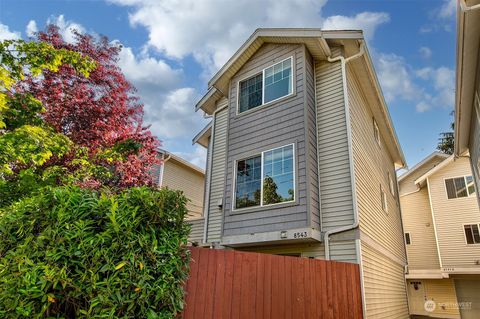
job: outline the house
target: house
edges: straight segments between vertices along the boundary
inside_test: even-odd
[[[464,157],[455,159],[453,155],[449,156],[441,153],[435,152],[413,167],[399,178],[399,188],[408,263],[408,271],[406,275],[410,310],[411,314],[428,316],[438,318],[477,318],[480,311],[480,215],[475,196],[476,190],[473,180],[469,160]]]
[[[408,318],[408,309],[404,273],[406,259],[395,170],[404,167],[405,161],[398,141],[361,31],[325,31],[318,29],[257,29],[208,83],[208,90],[195,108],[211,116],[213,121],[194,138],[194,142],[208,148],[206,177],[203,245],[221,249],[232,249],[351,262],[360,264],[365,315],[369,318]]]
[[[155,178],[158,182],[159,187],[167,187],[174,190],[181,190],[188,199],[187,205],[188,213],[187,220],[192,226],[192,230],[188,241],[196,243],[201,239],[202,231],[196,231],[200,228],[203,228],[203,203],[204,197],[205,175],[204,170],[194,165],[180,157],[164,150],[159,150],[159,156],[163,163],[154,169],[154,174]]]
[[[457,22],[457,41],[456,84],[455,119],[455,126],[454,130],[455,140],[454,152],[456,156],[470,156],[471,163],[474,180],[478,190],[480,186],[480,62],[480,52],[479,48],[480,42],[480,0],[460,0],[459,4]],[[480,204],[480,196],[477,192],[477,198]]]

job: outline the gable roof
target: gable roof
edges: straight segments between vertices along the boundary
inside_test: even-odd
[[[471,116],[475,100],[475,89],[476,81],[478,77],[479,64],[480,24],[480,8],[478,7],[480,0],[460,0],[457,15],[457,44],[456,79],[455,118],[455,122],[454,133],[455,137],[454,154],[458,156],[466,152],[468,148],[470,132]],[[468,7],[476,6],[476,10],[464,10]]]
[[[184,159],[179,156],[169,152],[163,149],[159,149],[158,152],[163,155],[168,157],[165,161],[173,160],[178,163],[187,168],[199,174],[204,175],[205,175],[205,170],[191,163]]]
[[[443,168],[453,161],[455,157],[455,155],[451,155],[449,156],[439,164],[437,165],[414,181],[415,184],[418,185],[423,185],[427,178],[429,177]]]
[[[449,157],[449,155],[436,151],[435,151],[415,165],[413,167],[403,174],[398,178],[398,182],[400,182],[408,176],[415,172],[417,170],[428,162],[436,157],[443,158],[445,159]]]
[[[287,44],[298,43],[304,44],[315,60],[325,60],[332,55],[329,45],[344,45],[344,53],[345,57],[351,56],[358,53],[360,43],[364,41],[363,32],[359,30],[322,30],[318,28],[307,29],[303,28],[261,28],[256,30],[216,74],[212,78],[208,83],[208,91],[195,106],[196,110],[202,110],[208,114],[214,114],[217,102],[222,96],[228,96],[228,91],[230,80],[240,69],[257,51],[265,43],[283,43]],[[383,136],[388,137],[387,147],[397,168],[405,167],[406,162],[400,145],[376,74],[367,47],[365,53],[353,63],[362,67],[361,73],[363,85],[370,88],[370,99],[375,102],[370,106],[374,114],[381,120],[379,126]]]

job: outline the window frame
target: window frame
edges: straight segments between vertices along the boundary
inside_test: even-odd
[[[384,189],[383,185],[380,184],[380,193],[381,209],[386,213],[388,213],[388,203],[386,193]]]
[[[236,104],[236,115],[243,115],[259,109],[272,104],[278,101],[289,97],[295,94],[296,90],[294,84],[294,79],[296,75],[294,68],[294,55],[290,56],[272,64],[267,66],[260,71],[248,75],[238,80],[236,88],[237,89]],[[291,72],[290,76],[291,86],[292,89],[290,93],[265,103],[265,70],[283,62],[290,59],[291,66]],[[259,75],[262,74],[262,104],[242,112],[240,112],[240,83],[248,80]]]
[[[389,187],[391,195],[395,197],[395,192],[394,181],[392,177],[392,175],[389,170],[389,172],[387,172],[388,177]]]
[[[381,146],[381,140],[380,133],[377,121],[376,120],[374,116],[373,119],[373,128],[374,132],[373,133],[374,139],[376,143],[380,148]]]
[[[405,245],[412,245],[412,237],[410,232],[404,232],[404,237]],[[407,234],[408,236],[408,243],[407,240]]]
[[[449,200],[453,200],[465,198],[475,197],[476,195],[477,189],[475,183],[475,179],[473,175],[462,175],[464,176],[459,176],[443,178],[443,184],[445,192],[446,199]],[[458,197],[450,198],[448,196],[448,192],[447,188],[446,181],[447,180],[453,179],[454,180],[458,178],[462,178],[463,177],[465,183],[465,187],[467,194],[467,196]],[[470,194],[468,190],[468,184],[466,178],[466,177],[471,176],[472,176],[473,180],[474,192]]]
[[[476,225],[480,234],[480,223],[464,223],[466,224],[462,224],[462,233],[464,238],[465,244],[468,248],[468,246],[476,245],[480,245],[480,242],[471,244],[470,245],[467,241],[467,237],[465,231],[465,226],[471,226]],[[474,242],[475,240],[473,236]]]
[[[296,143],[290,143],[285,145],[284,145],[265,150],[251,154],[247,156],[240,158],[234,160],[234,164],[233,173],[234,173],[233,184],[232,197],[231,212],[252,211],[250,210],[261,209],[268,207],[295,203],[297,199],[296,168],[297,168],[296,153]],[[264,170],[264,153],[278,149],[283,148],[288,146],[292,146],[292,157],[293,163],[292,168],[294,193],[293,200],[270,204],[263,204],[263,192],[264,180],[263,176]],[[260,205],[240,208],[236,208],[236,199],[237,177],[238,162],[259,156],[260,154],[261,160],[261,166]]]

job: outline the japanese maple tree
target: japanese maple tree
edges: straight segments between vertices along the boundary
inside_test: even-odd
[[[151,167],[158,162],[157,149],[160,143],[151,133],[148,127],[143,124],[143,106],[136,95],[135,89],[126,79],[117,63],[121,46],[110,42],[106,37],[95,37],[85,34],[75,33],[76,42],[68,44],[62,37],[57,26],[49,25],[45,31],[37,34],[38,41],[50,44],[57,49],[66,49],[78,52],[93,59],[97,65],[88,78],[77,73],[70,65],[61,65],[57,72],[45,71],[42,78],[27,77],[19,84],[18,89],[27,91],[41,101],[45,108],[43,115],[45,121],[58,132],[65,134],[78,148],[69,155],[55,160],[72,171],[77,171],[82,164],[78,159],[79,153],[87,157],[87,161],[105,169],[109,174],[92,174],[81,182],[88,186],[98,186],[103,185],[121,187],[139,186],[151,183]]]

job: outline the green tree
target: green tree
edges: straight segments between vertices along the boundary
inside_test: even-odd
[[[453,154],[454,150],[454,122],[452,122],[450,126],[451,130],[452,131],[442,132],[440,134],[439,141],[437,145],[437,150],[438,150],[446,154]],[[454,111],[452,111],[450,115],[454,116]]]
[[[79,53],[63,49],[56,49],[49,44],[38,42],[26,42],[22,40],[7,40],[0,43],[0,207],[6,205],[43,185],[52,183],[52,173],[59,170],[55,167],[39,172],[40,168],[54,158],[60,158],[64,156],[71,150],[72,142],[63,134],[56,132],[42,120],[42,114],[44,108],[40,101],[29,93],[16,90],[14,85],[27,75],[40,76],[44,70],[56,72],[62,64],[69,64],[77,72],[87,77],[96,64],[89,58],[83,56]]]
[[[272,204],[282,202],[283,200],[282,196],[277,193],[278,186],[277,186],[272,177],[268,176],[267,175],[264,179],[263,190],[263,200],[264,204]]]

